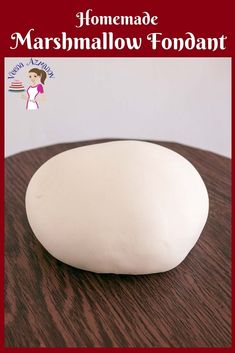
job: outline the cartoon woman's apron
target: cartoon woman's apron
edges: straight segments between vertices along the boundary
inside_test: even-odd
[[[42,93],[40,88],[38,84],[37,86],[31,86],[27,89],[27,93],[28,97],[26,107],[27,110],[35,110],[39,109],[38,103],[35,100],[38,94],[41,93]]]

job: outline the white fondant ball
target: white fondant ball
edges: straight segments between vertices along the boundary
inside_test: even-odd
[[[29,222],[34,233],[43,246],[56,258],[72,266],[91,271],[104,273],[143,274],[167,271],[175,267],[183,261],[198,239],[206,222],[209,204],[207,190],[201,177],[192,164],[180,155],[167,148],[151,143],[125,140],[80,147],[56,155],[41,166],[33,176],[28,186],[26,194],[26,209]]]

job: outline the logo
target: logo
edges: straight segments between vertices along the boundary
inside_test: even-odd
[[[45,62],[35,58],[31,58],[27,63],[19,62],[12,70],[8,72],[8,79],[11,80],[8,90],[10,93],[19,94],[21,99],[25,101],[25,106],[26,110],[38,110],[41,104],[45,101],[46,93],[45,85],[48,80],[55,77],[54,73],[50,67]],[[23,73],[26,78],[19,80],[18,75],[22,76]]]

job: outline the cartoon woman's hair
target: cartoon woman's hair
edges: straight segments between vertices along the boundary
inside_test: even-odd
[[[47,77],[47,75],[45,71],[37,68],[33,68],[28,72],[30,73],[32,72],[38,74],[36,75],[40,76],[40,80],[43,85]]]

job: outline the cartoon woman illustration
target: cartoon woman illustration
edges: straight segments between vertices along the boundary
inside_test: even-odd
[[[44,98],[44,90],[43,85],[47,76],[46,72],[43,70],[36,68],[32,68],[29,72],[29,79],[31,84],[28,88],[26,92],[28,94],[21,97],[27,99],[26,108],[28,110],[35,110],[39,109],[38,99],[39,95],[43,98]]]

